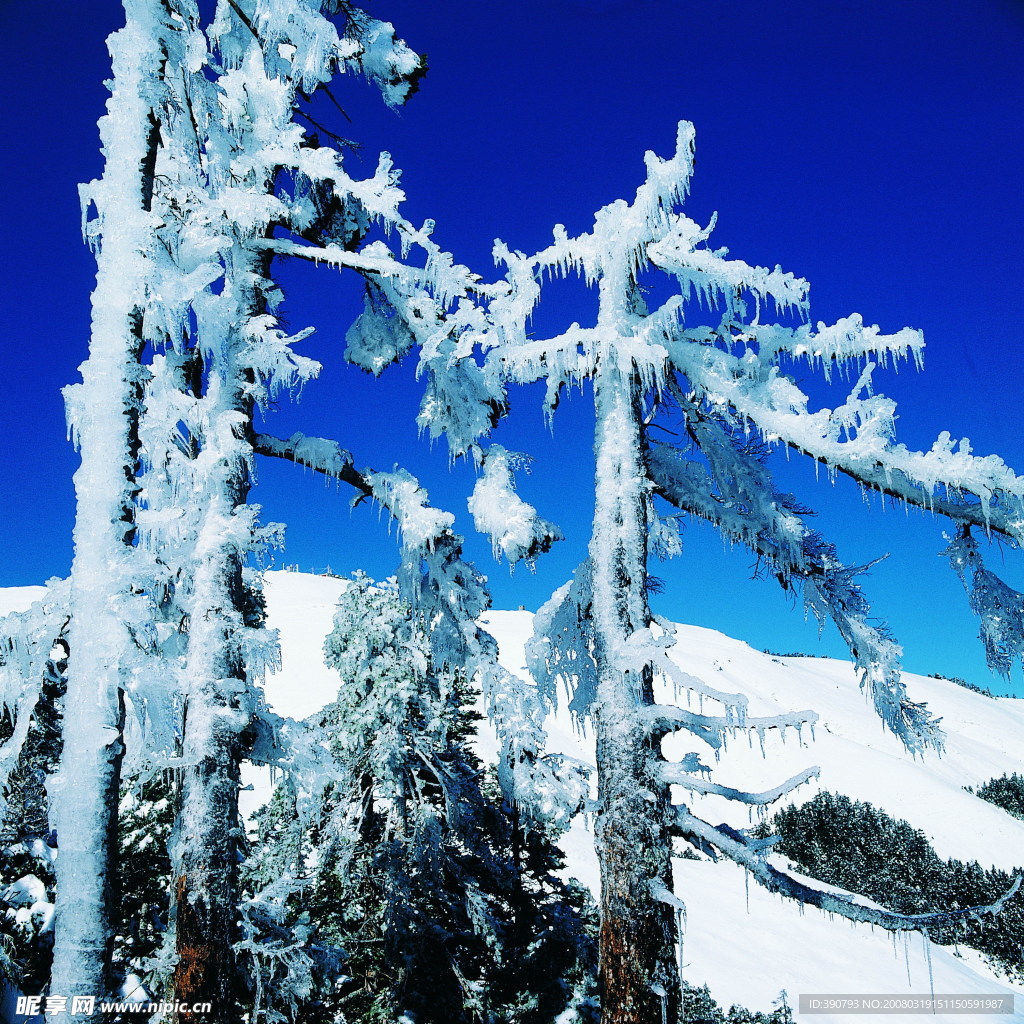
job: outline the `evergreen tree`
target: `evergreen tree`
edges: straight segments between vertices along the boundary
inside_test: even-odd
[[[968,787],[968,791],[973,793],[983,799],[1000,807],[1015,817],[1024,820],[1024,775],[1017,773],[1007,773],[1000,777],[991,779],[975,789]]]
[[[67,684],[68,652],[67,636],[69,588],[66,581],[50,581],[40,599],[24,612],[12,613],[0,620],[0,731],[2,742],[0,757],[0,910],[0,973],[23,990],[39,990],[49,977],[52,963],[54,906],[56,893],[55,855],[56,837],[51,825],[48,789],[50,777],[61,757],[63,708]]]
[[[157,961],[169,927],[171,877],[170,843],[176,808],[175,792],[172,781],[162,772],[147,780],[123,789],[119,812],[118,847],[120,896],[116,910],[114,961],[121,975],[137,974],[155,997],[162,991],[162,982]]]
[[[317,940],[343,949],[343,980],[332,986],[329,978],[319,980],[320,1003],[361,1024],[383,1024],[403,1017],[421,1024],[476,1022],[539,1024],[552,1021],[572,1003],[583,1021],[593,1017],[594,947],[588,931],[588,897],[578,885],[557,878],[563,858],[544,831],[526,827],[493,778],[488,778],[470,746],[479,716],[473,709],[474,693],[463,673],[434,667],[424,624],[400,599],[395,582],[376,584],[357,574],[342,597],[324,650],[343,680],[338,699],[317,717],[317,734],[332,747],[334,777],[309,823],[295,828],[298,793],[280,789],[260,820],[261,839],[252,859],[251,878],[270,879],[287,871],[307,876],[295,905],[316,926]]]
[[[821,792],[804,805],[786,807],[756,830],[762,838],[774,831],[780,838],[777,849],[806,873],[826,883],[863,894],[898,913],[917,915],[945,911],[957,911],[995,902],[1013,885],[1015,875],[1020,876],[1024,869],[1018,868],[1010,872],[953,859],[945,861],[937,856],[925,835],[905,821],[892,819],[886,812],[866,802],[854,801],[841,794]],[[1018,894],[1005,901],[998,916],[960,914],[946,921],[938,920],[928,930],[930,940],[943,944],[962,944],[979,950],[991,958],[996,969],[1015,979],[1024,978],[1024,898]]]

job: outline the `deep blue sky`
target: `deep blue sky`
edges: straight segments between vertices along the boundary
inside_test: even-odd
[[[700,221],[718,209],[717,243],[750,262],[782,266],[811,280],[812,317],[829,321],[855,310],[891,331],[908,324],[925,330],[926,371],[879,374],[875,383],[900,401],[902,440],[925,448],[942,428],[971,438],[980,454],[996,452],[1024,472],[1019,403],[1023,365],[1019,324],[1024,268],[1024,207],[1020,185],[1024,154],[1024,4],[1010,0],[904,0],[898,3],[736,0],[512,0],[380,1],[370,7],[430,59],[431,71],[406,109],[391,113],[356,80],[337,88],[354,123],[322,110],[338,128],[363,144],[368,174],[379,150],[388,148],[403,171],[410,219],[436,218],[436,238],[465,262],[487,274],[495,236],[522,250],[544,244],[554,223],[585,231],[596,208],[632,193],[642,178],[644,149],[669,155],[680,117],[697,124],[697,171],[688,211]],[[65,441],[60,387],[75,379],[86,349],[93,262],[80,240],[76,184],[100,172],[96,130],[108,67],[103,38],[121,22],[116,0],[41,5],[35,0],[0,0],[0,32],[8,44],[0,72],[6,133],[3,184],[8,257],[2,279],[2,341],[8,376],[2,409],[0,585],[28,584],[68,572],[76,458]],[[851,562],[892,553],[867,582],[877,613],[894,627],[913,671],[954,673],[991,686],[961,587],[940,558],[943,523],[863,501],[853,486],[816,481],[813,468],[790,463],[781,472]],[[472,475],[465,466],[448,475],[446,452],[419,441],[413,421],[420,387],[402,367],[375,382],[340,364],[341,342],[357,307],[358,285],[323,270],[287,269],[289,323],[319,328],[305,349],[326,365],[298,407],[275,414],[272,430],[332,434],[354,451],[358,465],[408,465],[471,532],[464,506]],[[493,565],[485,540],[471,541],[471,553],[492,580],[498,605],[537,607],[584,554],[592,493],[588,396],[577,396],[558,411],[553,438],[544,427],[537,394],[522,390],[497,440],[537,457],[521,488],[569,537],[531,573]],[[750,581],[751,559],[696,525],[687,527],[685,556],[656,570],[666,580],[659,611],[720,629],[772,650],[842,654],[833,630],[822,639],[771,583]],[[263,466],[257,496],[268,520],[289,523],[289,546],[275,563],[387,574],[394,565],[394,539],[373,511],[348,512],[347,495],[290,466]],[[592,296],[564,285],[542,327],[593,316]],[[1004,563],[1008,581],[1024,589],[1024,555],[1010,552]]]

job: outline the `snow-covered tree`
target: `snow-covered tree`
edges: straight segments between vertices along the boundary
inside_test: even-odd
[[[55,838],[51,829],[46,782],[60,760],[63,700],[66,688],[67,646],[63,635],[68,623],[66,612],[67,585],[54,582],[41,599],[23,613],[13,613],[0,621],[0,793],[0,975],[22,991],[40,991],[49,978],[52,960],[55,883]]]
[[[296,905],[321,944],[327,942],[344,950],[340,973],[316,979],[323,1003],[367,1024],[403,1019],[440,1024],[481,1021],[524,1024],[550,1022],[593,987],[596,955],[579,909],[586,896],[554,875],[562,860],[543,829],[524,830],[516,813],[469,747],[477,728],[473,691],[462,669],[435,668],[423,616],[402,603],[395,580],[378,585],[358,573],[341,597],[324,652],[342,680],[337,699],[310,722],[319,743],[330,747],[329,784],[310,789],[308,780],[286,779],[261,819],[261,836],[251,875],[269,885],[297,875]],[[253,944],[250,949],[283,970],[261,982],[265,1000],[279,1002],[290,981],[281,959]]]
[[[755,550],[787,588],[802,586],[806,605],[819,618],[831,617],[848,645],[878,714],[912,751],[941,746],[941,731],[926,709],[908,699],[899,674],[899,648],[883,628],[873,624],[854,569],[843,564],[830,544],[804,524],[805,509],[775,487],[762,448],[785,445],[873,488],[953,519],[1019,540],[1024,534],[1024,482],[995,457],[978,458],[944,434],[928,453],[911,452],[894,440],[894,403],[870,391],[875,362],[921,357],[922,337],[910,328],[887,336],[855,314],[831,326],[806,324],[808,285],[791,274],[746,265],[705,244],[711,232],[677,211],[692,176],[694,129],[683,121],[671,160],[646,154],[647,178],[632,202],[617,201],[597,212],[592,232],[571,238],[558,226],[553,244],[530,257],[497,244],[495,254],[508,267],[506,292],[493,291],[488,312],[494,324],[485,375],[519,383],[546,380],[549,415],[563,388],[591,381],[595,408],[596,500],[588,559],[539,614],[529,656],[534,677],[553,692],[558,680],[570,684],[573,712],[595,724],[599,792],[595,833],[602,874],[601,929],[603,1019],[621,1024],[676,1017],[679,1001],[675,918],[684,905],[671,891],[671,840],[674,835],[727,855],[767,887],[848,917],[897,929],[924,928],[938,919],[870,910],[842,897],[811,889],[775,868],[766,858],[771,843],[701,819],[690,810],[688,793],[713,793],[762,808],[818,773],[813,768],[763,794],[713,783],[699,753],[719,750],[732,732],[798,729],[815,721],[811,711],[764,719],[749,717],[744,696],[726,694],[679,670],[666,653],[674,642],[670,625],[652,615],[648,602],[649,556],[679,549],[678,538],[654,508],[657,496]],[[541,295],[544,277],[577,272],[598,294],[594,326],[573,325],[552,340],[527,338],[526,324]],[[826,371],[859,363],[859,376],[851,395],[837,409],[812,411],[808,399],[782,371],[784,360],[805,361]],[[973,600],[989,617],[990,646],[1003,660],[1020,652],[1021,630],[997,610],[1014,602],[975,569]],[[682,421],[687,444],[672,447],[649,440],[650,423],[671,406]],[[659,272],[677,280],[679,291],[653,312],[645,304],[640,276]],[[659,681],[701,701],[700,713],[655,700]],[[667,761],[662,742],[675,733],[697,741],[701,749]],[[974,566],[976,548],[961,539],[949,553],[962,573]],[[772,306],[791,323],[762,322]],[[682,790],[683,802],[672,805],[670,788]]]
[[[583,807],[588,772],[585,766],[571,759],[545,752],[546,736],[542,722],[551,708],[551,695],[512,673],[499,662],[497,642],[477,621],[492,606],[486,579],[463,556],[463,538],[453,530],[454,514],[431,506],[428,493],[410,473],[399,468],[387,473],[355,468],[352,455],[333,441],[296,434],[286,440],[259,433],[253,441],[257,453],[290,461],[352,485],[359,499],[370,499],[388,513],[400,532],[402,562],[397,576],[402,598],[431,624],[429,635],[431,655],[437,667],[462,670],[482,691],[485,708],[499,739],[499,780],[506,796],[535,822],[559,829],[567,827],[573,815]],[[530,519],[535,525],[537,551],[543,550],[555,540],[552,526],[531,511]]]
[[[109,40],[113,69],[111,96],[100,129],[106,161],[104,177],[86,189],[96,213],[94,224],[98,262],[89,357],[82,367],[82,383],[67,391],[69,422],[81,454],[81,466],[75,477],[77,509],[71,582],[67,703],[75,708],[74,725],[65,731],[61,770],[51,780],[55,823],[62,854],[57,865],[58,904],[53,973],[54,990],[70,996],[109,992],[114,827],[119,782],[124,688],[136,654],[132,626],[147,617],[146,599],[134,588],[134,508],[141,382],[140,357],[146,341],[143,328],[147,273],[156,247],[156,224],[152,209],[154,166],[159,145],[161,112],[168,100],[163,68],[181,59],[181,27],[161,0],[125,0],[126,25]]]

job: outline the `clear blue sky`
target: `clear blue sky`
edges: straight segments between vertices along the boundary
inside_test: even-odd
[[[854,310],[891,331],[908,324],[925,330],[926,371],[879,374],[875,382],[900,402],[902,440],[926,447],[941,428],[970,437],[981,455],[996,451],[1024,472],[1020,401],[1023,364],[1019,324],[1024,275],[1024,71],[1024,5],[1012,0],[902,0],[898,3],[764,0],[472,0],[381,0],[370,7],[430,59],[431,71],[406,109],[391,113],[356,80],[338,87],[353,124],[324,108],[320,115],[363,144],[367,171],[385,147],[404,171],[410,219],[436,218],[436,238],[462,261],[486,273],[495,236],[522,250],[544,244],[554,223],[585,231],[595,208],[631,194],[642,178],[644,149],[668,155],[681,117],[697,126],[697,170],[689,212],[700,221],[719,210],[715,239],[741,259],[785,268],[811,280],[812,317],[831,321]],[[0,585],[29,584],[69,570],[75,457],[65,441],[60,387],[73,380],[86,351],[93,263],[80,240],[76,183],[100,173],[96,129],[108,67],[103,38],[121,22],[116,0],[41,5],[35,0],[0,0],[0,31],[8,44],[0,71],[6,141],[2,168],[8,257],[2,279],[2,342],[8,377],[2,408]],[[813,468],[789,463],[779,475],[810,506],[848,561],[891,555],[866,581],[878,615],[888,620],[904,645],[909,669],[957,674],[992,686],[960,586],[941,558],[943,523],[862,500],[855,487],[815,479]],[[472,474],[418,439],[413,421],[420,387],[402,367],[376,382],[340,364],[342,337],[358,306],[358,282],[307,267],[286,269],[289,323],[319,329],[304,349],[326,365],[299,405],[274,414],[270,430],[330,434],[352,449],[359,465],[408,465],[471,533],[464,505]],[[520,490],[569,536],[533,573],[493,565],[486,541],[473,539],[470,552],[492,581],[497,605],[537,607],[585,553],[591,497],[588,396],[577,396],[558,411],[553,438],[544,427],[537,394],[521,390],[497,440],[537,457]],[[655,570],[666,580],[659,611],[720,629],[771,650],[842,654],[833,630],[822,639],[771,582],[750,581],[751,559],[696,525],[686,529],[684,557]],[[394,538],[372,510],[348,511],[347,494],[289,466],[261,466],[257,494],[267,520],[289,523],[289,546],[276,563],[387,574],[395,564]],[[566,284],[541,328],[592,316],[592,297]],[[1010,552],[1004,565],[1007,581],[1024,590],[1024,554]]]

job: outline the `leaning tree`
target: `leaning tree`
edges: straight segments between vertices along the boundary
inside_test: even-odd
[[[154,193],[164,233],[142,320],[156,349],[142,394],[137,511],[140,544],[164,572],[157,589],[162,622],[178,623],[179,642],[160,649],[177,671],[168,695],[180,717],[171,763],[179,773],[178,813],[172,850],[174,903],[173,994],[179,1002],[229,1004],[237,993],[232,945],[237,933],[238,765],[245,758],[305,771],[310,749],[261,705],[255,683],[275,659],[275,638],[262,625],[258,580],[245,570],[250,555],[278,538],[279,529],[259,527],[257,507],[247,503],[252,463],[256,453],[306,462],[328,457],[331,472],[351,481],[389,510],[401,525],[404,552],[403,591],[432,625],[431,640],[438,666],[482,675],[490,703],[505,724],[502,775],[511,797],[558,820],[580,799],[578,772],[559,778],[560,762],[545,757],[535,700],[497,663],[495,643],[474,622],[489,600],[482,579],[462,559],[450,515],[431,508],[416,481],[402,471],[357,474],[340,447],[295,436],[286,443],[255,432],[254,419],[281,392],[314,377],[319,367],[293,350],[309,331],[287,336],[275,315],[282,298],[273,260],[304,259],[362,275],[367,289],[366,307],[348,335],[351,358],[376,371],[417,343],[428,382],[422,420],[464,448],[488,429],[502,409],[473,360],[459,354],[485,321],[473,298],[477,280],[430,241],[431,223],[417,229],[399,213],[398,175],[384,153],[373,176],[359,181],[345,172],[342,149],[298,125],[307,98],[339,69],[354,69],[374,80],[390,103],[402,102],[415,85],[423,65],[387,25],[342,2],[302,0],[226,0],[204,32],[190,7],[187,54],[154,167]],[[530,518],[525,554],[535,554],[554,540],[555,528]],[[160,719],[159,698],[150,694],[145,725]],[[401,243],[397,257],[383,241],[389,233]]]
[[[492,292],[485,377],[523,384],[545,380],[547,413],[552,413],[564,388],[591,383],[595,413],[595,504],[588,558],[538,615],[527,655],[535,678],[553,695],[560,681],[569,685],[574,715],[593,722],[597,747],[598,799],[595,832],[601,871],[601,960],[603,1020],[622,1024],[676,1019],[680,982],[674,957],[681,900],[672,891],[671,856],[673,836],[729,856],[770,889],[845,916],[896,930],[925,929],[946,916],[902,916],[810,888],[768,862],[769,841],[710,825],[691,810],[689,794],[711,793],[762,808],[818,774],[814,767],[764,793],[750,793],[710,781],[700,753],[719,750],[730,732],[797,729],[816,720],[810,710],[771,718],[751,717],[744,696],[724,693],[679,669],[667,653],[674,643],[671,625],[653,615],[648,604],[649,556],[678,550],[678,537],[655,509],[658,497],[752,549],[786,588],[802,587],[808,609],[836,622],[883,722],[913,751],[941,746],[941,730],[925,708],[908,698],[899,672],[899,649],[883,627],[873,624],[853,567],[842,564],[833,546],[805,524],[806,510],[774,484],[765,448],[784,445],[891,496],[948,517],[962,526],[949,554],[969,585],[989,650],[1004,663],[1022,650],[1021,598],[983,568],[972,526],[1017,542],[1024,536],[1024,482],[995,457],[978,458],[943,434],[928,453],[911,452],[894,440],[894,403],[870,390],[875,363],[921,355],[923,337],[913,329],[886,336],[854,314],[830,326],[806,323],[808,283],[791,274],[747,265],[706,244],[712,225],[703,228],[677,210],[688,190],[693,164],[693,126],[680,123],[675,156],[666,161],[647,153],[647,178],[630,204],[620,199],[597,212],[592,231],[573,238],[556,227],[553,244],[528,257],[497,242],[495,254],[507,267],[507,289]],[[546,278],[575,272],[597,291],[593,326],[573,324],[556,338],[534,340],[526,331]],[[857,384],[842,406],[817,410],[781,368],[787,358],[830,369],[859,363]],[[651,273],[675,278],[679,288],[659,309],[648,310],[639,279]],[[649,429],[671,407],[681,420],[686,443],[671,446],[651,440]],[[701,711],[658,701],[659,680],[700,699]],[[663,741],[671,734],[688,735],[700,748],[673,762],[663,754]],[[682,791],[682,803],[672,804],[672,787]]]

